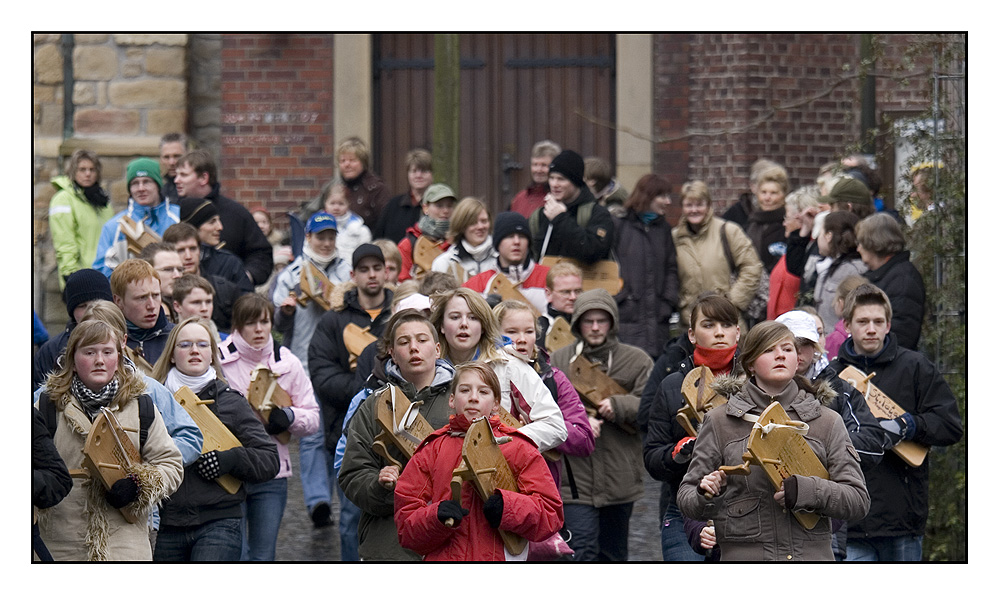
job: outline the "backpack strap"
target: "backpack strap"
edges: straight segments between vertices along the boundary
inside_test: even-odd
[[[141,394],[138,399],[140,428],[139,429],[139,450],[141,452],[149,432],[149,428],[155,418],[155,407],[150,394]],[[46,425],[49,431],[50,437],[54,438],[57,426],[57,412],[55,406],[48,393],[43,391],[39,398],[39,409],[43,416]]]
[[[726,230],[726,224],[724,221],[720,231],[720,236],[723,249],[730,271],[732,272],[736,270],[734,260],[731,251]]]
[[[141,453],[149,432],[149,428],[155,417],[155,407],[150,394],[141,394],[138,399],[140,428],[139,429],[139,451]]]
[[[44,419],[46,426],[49,430],[50,438],[54,438],[57,426],[57,412],[55,406],[46,390],[40,394],[39,401],[39,409]]]
[[[577,209],[576,218],[577,223],[580,228],[586,228],[587,225],[591,217],[595,203],[595,201],[588,201],[582,205]]]

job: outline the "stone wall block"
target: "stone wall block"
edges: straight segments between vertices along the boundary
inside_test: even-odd
[[[118,58],[117,53],[113,48],[105,46],[75,46],[73,53],[73,64],[74,76],[75,80],[104,81],[113,79],[118,72]]]
[[[146,134],[161,136],[170,132],[179,132],[185,130],[186,118],[187,114],[185,109],[169,109],[167,110],[149,110],[147,114]]]
[[[39,45],[51,43],[58,43],[60,40],[60,34],[33,34],[33,42],[35,45]]]
[[[185,46],[187,43],[188,35],[184,34],[160,34],[156,35],[128,34],[114,34],[114,42],[119,45],[126,46],[130,45],[137,46],[148,46],[156,44],[171,46]]]
[[[184,47],[172,47],[168,48],[150,48],[146,54],[145,63],[145,68],[147,73],[152,76],[183,76],[186,68],[185,61],[186,53]]]
[[[186,85],[184,81],[170,80],[144,80],[140,81],[112,81],[108,87],[108,95],[110,103],[115,107],[130,108],[142,107],[157,108],[184,108],[186,103]]]
[[[85,44],[104,44],[109,40],[110,36],[107,34],[74,34],[74,42],[76,45]]]
[[[138,62],[127,62],[122,65],[122,77],[132,79],[140,77],[144,73],[142,63]]]
[[[139,132],[140,117],[138,112],[133,110],[91,109],[83,109],[75,111],[74,118],[74,132],[81,134],[106,134],[133,135]]]
[[[58,44],[46,44],[38,47],[34,54],[33,62],[35,74],[35,82],[43,84],[50,84],[63,82],[63,59]]]
[[[61,136],[63,131],[63,110],[61,105],[48,104],[41,106],[41,113],[36,131],[37,136]]]
[[[82,82],[74,82],[73,101],[75,105],[95,105],[97,96],[96,89],[96,83]]]
[[[33,85],[33,101],[36,105],[43,103],[50,103],[55,101],[55,91],[58,87],[51,85]]]

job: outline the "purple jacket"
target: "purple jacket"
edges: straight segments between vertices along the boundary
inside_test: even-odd
[[[555,448],[559,453],[578,457],[587,457],[594,451],[596,439],[589,422],[587,413],[577,392],[565,374],[559,369],[552,367],[553,378],[557,389],[555,400],[562,413],[567,431],[567,437],[565,441]],[[562,459],[554,462],[546,459],[550,471],[557,486],[561,483]]]

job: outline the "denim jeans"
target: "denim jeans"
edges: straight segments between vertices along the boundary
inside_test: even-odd
[[[849,538],[847,544],[847,561],[879,561],[883,562],[896,561],[922,561],[922,546],[923,536],[906,536],[888,537],[861,539]]]
[[[177,526],[161,526],[158,533],[153,561],[240,561],[243,545],[243,529],[242,518],[224,518],[211,521],[198,526],[185,527]]]
[[[306,509],[311,513],[313,507],[322,502],[330,504],[332,496],[331,487],[336,481],[333,469],[333,459],[331,453],[325,446],[324,430],[325,426],[321,417],[319,429],[313,434],[302,437],[299,442],[300,470],[300,479]]]
[[[572,533],[568,544],[575,552],[573,561],[618,561],[623,562],[628,560],[628,546],[629,524],[633,502],[596,508],[588,505],[576,504],[564,504],[565,527]]]
[[[274,561],[277,538],[287,499],[287,478],[276,478],[263,483],[245,483],[247,491],[246,510],[246,535],[241,561]]]
[[[684,527],[684,521],[679,510],[676,505],[669,505],[665,513],[661,528],[661,549],[663,561],[667,562],[676,561],[690,562],[695,561],[705,561],[705,556],[697,554],[690,545]]]
[[[338,482],[337,487],[339,503],[339,524],[341,552],[341,561],[359,561],[359,542],[358,529],[361,512],[360,508],[347,499]]]

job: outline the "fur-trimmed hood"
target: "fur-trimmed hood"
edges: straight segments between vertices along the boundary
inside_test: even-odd
[[[710,387],[720,394],[731,397],[741,391],[744,387],[749,379],[746,374],[735,375],[725,374],[716,376]],[[823,405],[829,407],[838,394],[826,380],[812,382],[812,387],[816,390],[811,392],[818,401]]]

